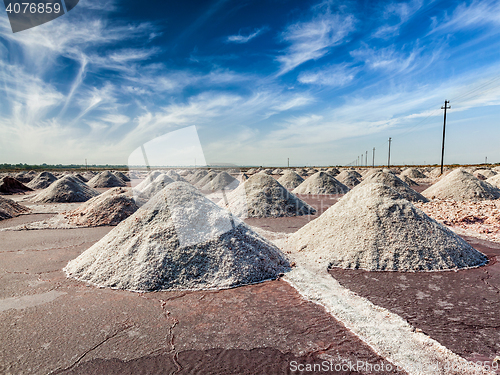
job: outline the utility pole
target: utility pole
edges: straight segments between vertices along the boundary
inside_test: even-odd
[[[85,159],[86,170],[88,171],[87,159]]]
[[[441,165],[441,175],[443,174],[444,158],[445,137],[446,118],[447,110],[447,109],[451,109],[451,106],[448,106],[449,102],[450,101],[445,100],[445,105],[440,109],[444,109],[444,120],[443,129],[442,146]]]
[[[289,162],[289,158],[287,158],[287,163],[288,169],[290,167]]]
[[[392,138],[390,136],[388,142],[389,142],[388,155],[388,169],[390,166],[390,160],[391,150],[390,152],[391,148],[391,142]]]
[[[487,155],[485,158],[485,164],[489,164],[487,162]]]
[[[361,154],[361,162],[360,166],[363,166],[363,154]]]
[[[375,146],[373,149],[372,163],[372,167],[374,167],[375,163],[374,164],[375,154]]]
[[[365,154],[365,166],[368,166],[368,155],[367,157],[368,151],[366,151]]]

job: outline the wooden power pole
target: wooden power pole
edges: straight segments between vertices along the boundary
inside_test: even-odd
[[[374,161],[375,157],[375,146],[373,149],[372,163],[372,167],[376,166],[375,165]]]
[[[449,102],[450,101],[445,100],[445,105],[440,109],[444,109],[444,122],[443,127],[442,146],[441,165],[441,175],[443,174],[444,160],[445,139],[445,137],[446,119],[447,109],[451,109],[451,106],[448,106]]]
[[[388,168],[390,167],[390,163],[391,149],[391,142],[392,138],[390,136],[388,142],[389,142],[388,155]]]

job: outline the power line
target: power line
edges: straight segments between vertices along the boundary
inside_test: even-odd
[[[441,165],[441,176],[443,173],[444,153],[445,141],[445,137],[446,117],[447,109],[451,109],[451,106],[448,106],[449,102],[450,101],[445,100],[445,103],[443,107],[440,108],[443,109],[444,109],[444,118],[443,129],[442,146]]]

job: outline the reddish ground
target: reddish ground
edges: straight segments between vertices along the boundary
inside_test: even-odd
[[[370,272],[359,270],[344,270],[336,268],[330,270],[331,275],[343,285],[377,305],[384,307],[406,319],[411,324],[424,332],[459,355],[472,360],[491,360],[500,354],[500,264],[500,245],[494,243],[473,238],[465,238],[469,243],[489,257],[490,263],[483,267],[461,271],[404,273],[400,272]]]
[[[319,364],[326,359],[336,364],[360,361],[376,364],[383,360],[321,307],[305,300],[288,283],[279,280],[222,291],[135,293],[124,291],[98,288],[67,278],[61,270],[65,265],[105,235],[111,227],[81,229],[0,232],[0,374],[45,374],[50,373],[83,374],[276,374],[291,373],[290,362]],[[29,215],[21,217],[24,222],[37,218],[41,215]]]

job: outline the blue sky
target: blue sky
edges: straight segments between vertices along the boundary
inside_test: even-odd
[[[62,17],[32,29],[13,34],[5,12],[0,20],[0,163],[71,163],[126,164],[129,155],[142,144],[169,132],[196,125],[207,163],[223,162],[244,165],[285,165],[289,157],[291,165],[325,165],[348,164],[367,151],[371,162],[372,148],[376,148],[376,164],[387,163],[387,137],[392,137],[392,161],[397,164],[440,163],[443,100],[450,99],[452,108],[448,113],[446,163],[465,163],[500,162],[500,36],[500,3],[494,0],[458,1],[336,1],[314,2],[277,0],[261,1],[107,1],[81,0],[77,7]]]

